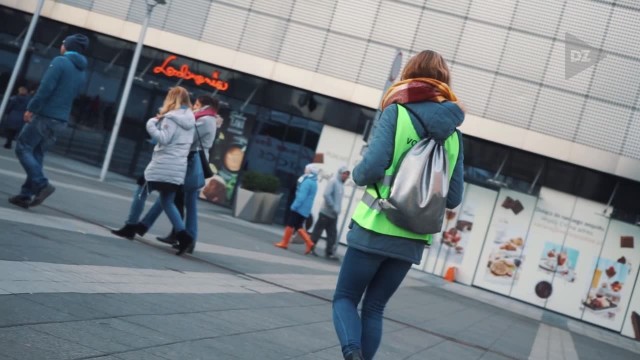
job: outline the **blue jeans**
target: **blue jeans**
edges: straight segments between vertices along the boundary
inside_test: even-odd
[[[148,194],[146,186],[139,186],[134,193],[133,198],[128,217],[126,224],[134,225],[138,223],[142,214]]]
[[[60,121],[38,115],[34,115],[31,122],[26,124],[23,128],[18,137],[15,152],[18,159],[25,171],[27,175],[26,179],[21,189],[20,196],[24,198],[30,198],[47,186],[49,182],[43,171],[43,163],[44,155],[49,148],[54,145],[59,132],[66,126],[65,122]]]
[[[185,230],[185,226],[180,216],[179,212],[174,203],[176,193],[167,191],[168,192],[160,192],[160,196],[149,210],[141,222],[144,225],[148,228],[151,228],[154,223],[163,211],[165,212],[176,232],[179,232]]]
[[[185,219],[187,232],[193,237],[194,241],[197,239],[198,231],[197,205],[199,190],[204,186],[205,182],[204,175],[198,152],[193,152],[188,159],[188,164],[184,182],[184,202],[186,210],[186,214]]]
[[[355,351],[361,350],[365,360],[373,359],[381,341],[384,308],[412,266],[410,262],[365,252],[349,247],[343,260],[333,300],[333,318],[334,326],[345,356]],[[364,294],[360,318],[357,307]]]
[[[185,191],[184,195],[185,197],[185,207],[186,209],[185,222],[187,232],[193,237],[195,243],[197,239],[198,233],[197,203],[198,199],[199,190],[191,191]]]

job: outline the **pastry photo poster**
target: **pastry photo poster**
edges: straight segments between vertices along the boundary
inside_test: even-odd
[[[575,207],[576,197],[549,189],[543,188],[540,192],[522,254],[522,264],[516,271],[516,277],[519,281],[514,285],[511,293],[512,297],[540,306],[545,307],[548,298],[555,296],[556,289],[552,284],[556,270],[568,268],[570,264],[568,252],[562,248],[564,238],[568,231],[572,213]],[[574,263],[581,254],[571,252]]]
[[[591,279],[591,285],[581,301],[584,306],[583,320],[616,331],[620,331],[623,325],[636,279],[638,275],[638,266],[640,262],[640,251],[638,251],[640,236],[640,227],[615,220],[611,220],[605,239],[604,245]]]
[[[640,292],[636,289],[640,289],[640,277],[637,277],[635,285],[636,290],[630,302],[628,308],[624,321],[622,331],[622,335],[632,338],[636,340],[640,341]]]
[[[459,209],[455,222],[450,222],[441,237],[443,248],[437,262],[436,269],[447,269],[451,267],[457,267],[456,282],[470,285],[479,260],[479,256],[495,204],[498,195],[497,191],[470,184],[465,187],[465,196],[464,201]]]
[[[553,287],[556,291],[548,300],[546,308],[576,318],[580,318],[584,309],[582,302],[591,284],[592,277],[595,267],[595,260],[601,252],[609,219],[601,214],[606,205],[583,199],[578,197],[562,248],[557,256],[558,264],[555,268]],[[578,252],[576,258],[571,256]]]
[[[480,263],[473,282],[475,286],[487,289],[505,295],[509,295],[513,284],[518,282],[517,273],[518,268],[522,266],[524,260],[522,254],[527,242],[527,234],[536,205],[537,197],[501,188],[489,227],[483,249],[480,258]]]

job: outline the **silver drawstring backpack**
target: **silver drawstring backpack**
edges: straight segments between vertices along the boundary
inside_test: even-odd
[[[378,204],[381,210],[393,224],[418,234],[434,234],[440,232],[443,223],[449,186],[449,161],[444,146],[444,141],[440,141],[430,138],[419,117],[411,109],[404,107],[416,118],[418,123],[423,126],[427,137],[419,141],[406,152],[400,161],[399,167],[390,188],[390,194],[388,198],[382,198],[376,184],[375,188],[378,198]]]

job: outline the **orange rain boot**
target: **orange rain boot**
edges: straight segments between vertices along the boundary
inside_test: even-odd
[[[298,233],[303,239],[306,245],[305,254],[306,255],[308,255],[313,249],[315,244],[314,244],[306,230],[302,228],[300,228],[299,230],[298,228]]]
[[[286,226],[281,242],[276,243],[274,244],[275,246],[283,249],[287,249],[292,236],[294,231],[293,227]]]

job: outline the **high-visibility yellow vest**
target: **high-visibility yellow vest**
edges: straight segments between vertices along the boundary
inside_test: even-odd
[[[357,206],[352,219],[360,226],[376,233],[422,241],[431,246],[432,234],[417,234],[393,224],[376,205],[377,194],[374,185],[369,185],[366,189],[364,196]],[[390,189],[404,154],[415,144],[421,140],[411,121],[408,111],[403,106],[397,105],[398,114],[395,135],[393,158],[391,165],[385,170],[384,179],[377,183],[381,198],[388,198],[390,194]],[[449,179],[451,179],[457,160],[460,147],[458,134],[456,130],[444,141],[444,146],[449,162]]]

